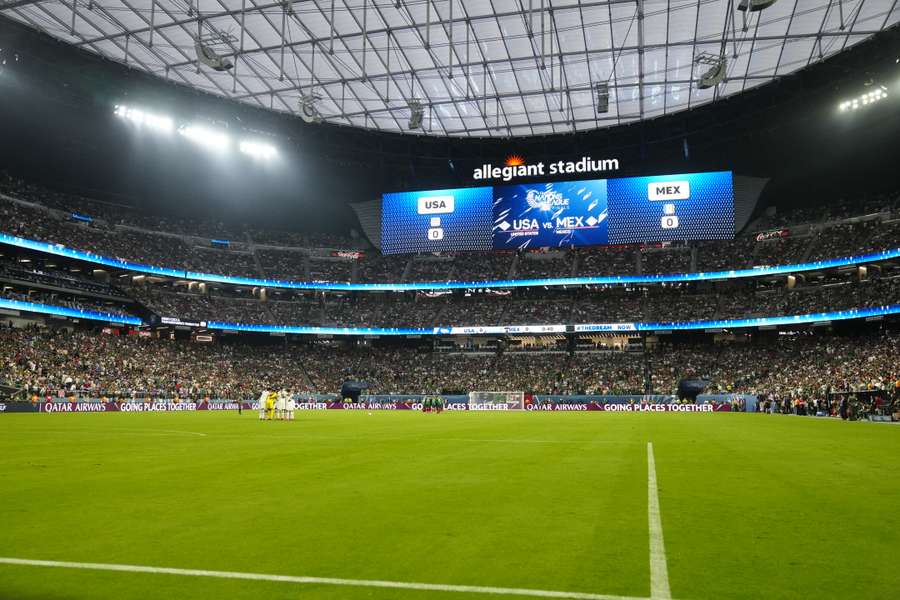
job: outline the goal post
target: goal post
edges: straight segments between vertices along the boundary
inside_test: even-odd
[[[469,410],[524,410],[524,392],[520,391],[473,391],[468,394]]]

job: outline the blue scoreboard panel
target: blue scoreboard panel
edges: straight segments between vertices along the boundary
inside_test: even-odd
[[[492,206],[492,187],[479,187],[384,194],[382,205],[382,250],[383,254],[404,253],[466,251],[484,251],[493,249],[491,234]]]
[[[384,194],[382,206],[382,251],[386,254],[400,253],[585,246],[683,240],[729,239],[734,237],[733,179],[731,171],[612,179],[605,179],[392,193]]]

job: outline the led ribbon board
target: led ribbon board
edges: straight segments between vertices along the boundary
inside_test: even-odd
[[[0,309],[13,310],[90,320],[139,326],[143,325],[141,319],[128,315],[70,308],[8,299],[0,298]]]
[[[623,323],[556,325],[509,325],[418,328],[368,328],[268,325],[252,325],[224,322],[209,322],[207,328],[216,330],[323,335],[368,335],[391,336],[428,335],[484,335],[501,334],[506,335],[551,333],[638,332],[680,330],[734,329],[765,326],[798,325],[893,315],[900,314],[900,304],[886,306],[797,315],[758,318],[675,322]]]
[[[865,264],[900,258],[900,247],[857,256],[836,258],[812,262],[723,271],[650,275],[636,275],[499,280],[404,283],[372,283],[306,282],[250,278],[203,273],[148,265],[110,258],[88,252],[72,249],[61,245],[27,239],[0,233],[0,243],[53,255],[77,259],[82,261],[140,273],[146,273],[191,280],[267,287],[271,288],[334,291],[406,291],[484,288],[513,288],[600,285],[625,285],[709,281],[783,275]]]

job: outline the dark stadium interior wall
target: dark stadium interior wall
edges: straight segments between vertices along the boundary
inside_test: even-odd
[[[861,94],[871,82],[890,84],[900,92],[900,33],[896,28],[808,70],[711,105],[641,123],[576,134],[510,139],[454,139],[363,131],[345,126],[305,124],[298,118],[218,98],[171,83],[75,49],[0,17],[0,47],[22,57],[0,71],[0,170],[110,200],[178,214],[216,216],[305,229],[345,230],[357,223],[349,204],[377,198],[384,191],[472,185],[471,170],[485,162],[497,164],[510,154],[522,155],[530,162],[577,158],[583,155],[619,158],[623,175],[729,169],[739,174],[771,178],[761,204],[816,205],[844,196],[900,188],[895,158],[900,152],[900,93],[863,112],[839,115],[836,106],[841,99]],[[224,160],[187,144],[174,144],[153,135],[139,135],[111,114],[116,102],[187,118],[203,118],[234,131],[248,130],[270,135],[282,154],[278,165],[264,166],[237,158]]]

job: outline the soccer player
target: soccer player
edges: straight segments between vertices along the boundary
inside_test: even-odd
[[[272,420],[274,415],[275,407],[277,396],[276,392],[270,392],[267,397],[266,410],[266,420]]]
[[[286,403],[287,413],[287,419],[293,421],[294,419],[294,413],[296,406],[295,397],[293,392],[289,390]]]
[[[267,403],[269,395],[268,390],[263,390],[260,395],[258,400],[259,420],[265,420],[267,411]]]
[[[276,401],[276,411],[275,418],[278,420],[283,420],[284,416],[285,408],[285,392],[283,388],[282,390],[278,391]]]

